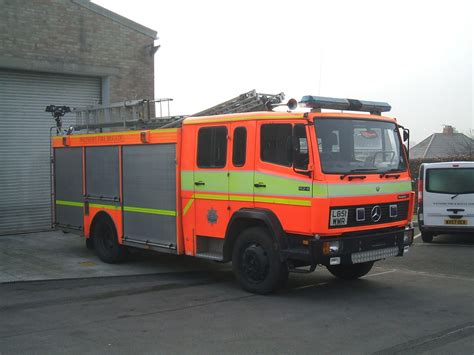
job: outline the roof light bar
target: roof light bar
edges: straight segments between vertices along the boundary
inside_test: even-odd
[[[387,103],[352,99],[345,99],[325,97],[307,95],[303,97],[299,103],[302,106],[306,107],[311,108],[313,112],[320,112],[321,109],[347,110],[352,111],[358,111],[369,112],[372,114],[381,115],[382,112],[387,112],[391,110],[391,106]]]

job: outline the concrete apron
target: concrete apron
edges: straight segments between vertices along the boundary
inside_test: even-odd
[[[193,258],[141,251],[133,251],[129,261],[113,265],[104,263],[96,256],[95,252],[86,248],[84,238],[73,234],[65,234],[59,231],[48,231],[35,233],[0,236],[0,283],[28,281],[67,279],[152,274],[189,271],[199,271],[219,268],[214,262]]]

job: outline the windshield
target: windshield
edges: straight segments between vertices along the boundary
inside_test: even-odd
[[[331,119],[315,119],[315,126],[322,169],[324,173],[335,174],[368,173],[381,173],[402,171],[406,170],[406,164],[404,156],[401,152],[401,146],[397,127],[394,123],[379,121],[359,119],[345,119],[341,118]]]
[[[427,169],[426,190],[429,192],[449,194],[459,194],[474,193],[474,168],[450,168],[442,169],[436,168],[438,169]]]

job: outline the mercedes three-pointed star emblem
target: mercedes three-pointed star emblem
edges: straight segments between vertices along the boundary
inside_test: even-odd
[[[382,216],[382,211],[380,206],[377,205],[373,207],[371,211],[371,217],[372,221],[376,223],[376,222],[380,221],[380,220]]]

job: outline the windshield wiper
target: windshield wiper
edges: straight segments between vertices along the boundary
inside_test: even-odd
[[[341,175],[340,178],[342,181],[345,177],[349,176],[349,180],[356,179],[364,179],[367,177],[364,175],[353,175],[353,173],[366,172],[375,171],[379,169],[373,168],[359,168],[357,169],[353,169],[348,172]]]
[[[459,193],[455,194],[450,198],[453,199],[457,197],[458,195],[459,197]]]
[[[400,174],[389,174],[392,172],[398,172],[401,170],[397,169],[390,169],[386,171],[385,171],[380,174],[380,178],[386,177],[387,178],[393,178],[398,179],[400,176]]]

